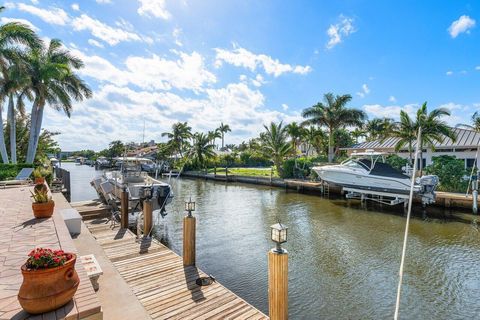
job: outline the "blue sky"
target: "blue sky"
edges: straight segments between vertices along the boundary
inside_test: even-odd
[[[144,119],[146,124],[146,140],[161,140],[160,135],[176,121],[188,121],[196,131],[207,131],[216,127],[222,122],[230,124],[233,130],[226,139],[228,143],[236,143],[259,134],[263,124],[272,121],[301,121],[300,111],[321,100],[324,93],[351,94],[354,98],[349,106],[364,109],[371,119],[376,116],[397,118],[401,109],[413,113],[423,101],[427,101],[431,109],[442,106],[450,109],[453,116],[445,120],[452,124],[468,122],[473,112],[480,110],[480,3],[459,1],[281,1],[105,0],[71,1],[24,0],[5,3],[7,9],[1,16],[2,23],[18,19],[34,26],[43,38],[60,38],[67,48],[83,59],[86,66],[80,73],[94,90],[94,98],[77,104],[71,119],[53,110],[46,112],[44,127],[62,133],[58,139],[63,150],[91,148],[97,150],[104,148],[110,140],[141,141]]]

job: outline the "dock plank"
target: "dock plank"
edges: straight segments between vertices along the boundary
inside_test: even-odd
[[[215,282],[208,286],[198,286],[195,281],[199,277],[206,277],[206,274],[194,266],[184,267],[182,258],[157,241],[138,242],[132,232],[116,228],[112,229],[109,224],[94,223],[87,221],[87,226],[117,270],[130,287],[136,296],[153,319],[200,319],[217,318],[244,319],[251,317],[262,319],[268,319],[268,317],[220,284]]]

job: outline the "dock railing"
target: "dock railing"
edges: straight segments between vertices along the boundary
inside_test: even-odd
[[[59,179],[62,181],[63,189],[62,187],[62,192],[69,203],[70,201],[71,203],[71,187],[70,172],[67,170],[60,167],[55,167],[54,172],[55,170],[55,178]]]

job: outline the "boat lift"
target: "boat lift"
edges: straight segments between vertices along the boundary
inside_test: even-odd
[[[343,190],[347,199],[354,199],[359,200],[363,202],[368,200],[376,202],[381,204],[390,205],[392,206],[404,203],[404,207],[408,205],[409,194],[394,194],[387,192],[375,191],[348,187],[344,187]]]

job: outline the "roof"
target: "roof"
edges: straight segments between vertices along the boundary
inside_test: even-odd
[[[477,148],[480,143],[480,132],[474,132],[476,131],[460,128],[452,128],[452,129],[456,136],[456,141],[454,142],[449,138],[445,137],[445,139],[441,142],[434,142],[434,149],[469,148]],[[367,149],[384,149],[394,149],[396,145],[400,138],[391,137],[386,139],[383,141],[379,139],[378,140],[362,142],[346,148],[341,148],[344,150]],[[416,148],[416,140],[411,147]]]

